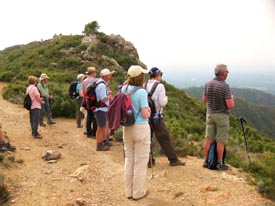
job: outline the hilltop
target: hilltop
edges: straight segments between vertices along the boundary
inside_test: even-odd
[[[194,205],[198,206],[213,205],[237,205],[248,206],[271,205],[270,201],[262,197],[256,190],[255,186],[249,185],[246,181],[249,175],[233,167],[229,171],[221,172],[201,168],[202,159],[189,156],[182,159],[188,163],[185,167],[170,167],[165,157],[156,157],[156,165],[153,169],[154,178],[152,178],[152,170],[148,169],[147,187],[152,191],[147,198],[137,202],[129,201],[124,195],[123,166],[123,147],[121,142],[114,142],[110,152],[95,152],[95,139],[89,139],[82,135],[82,130],[75,128],[74,119],[56,118],[56,125],[39,129],[44,138],[40,140],[36,140],[31,137],[28,112],[21,107],[6,101],[0,97],[0,121],[12,144],[17,145],[17,152],[7,154],[17,160],[23,160],[22,164],[14,162],[8,164],[8,169],[0,164],[1,171],[6,177],[6,183],[11,194],[10,205],[23,206],[58,206],[62,205],[69,206],[85,205],[90,206],[101,206],[116,205],[121,206],[136,205],[165,206]],[[63,156],[55,163],[50,164],[41,158],[42,154],[49,149],[59,150]]]
[[[49,84],[50,92],[55,97],[53,102],[51,102],[54,118],[73,118],[75,114],[75,105],[68,95],[69,82],[74,81],[78,73],[84,73],[88,66],[95,66],[99,71],[106,67],[117,72],[113,77],[109,85],[114,94],[117,90],[117,87],[121,81],[125,81],[125,74],[130,65],[138,64],[146,68],[146,65],[139,60],[138,52],[132,43],[127,41],[119,35],[107,35],[94,29],[93,32],[82,35],[56,35],[52,38],[44,41],[34,42],[24,45],[18,45],[7,48],[0,52],[0,81],[5,82],[13,82],[3,89],[3,98],[8,101],[17,104],[21,106],[27,85],[27,79],[30,74],[39,77],[41,73],[46,73],[50,78]],[[248,164],[244,140],[242,130],[236,116],[230,114],[230,137],[227,146],[227,162],[237,168],[240,168],[254,176],[250,180],[252,184],[257,185],[257,190],[267,197],[275,199],[275,178],[274,174],[275,160],[275,141],[268,136],[247,125],[245,127],[249,147],[249,151],[253,157],[252,165]],[[175,87],[167,82],[163,81],[169,100],[164,112],[165,121],[170,132],[171,138],[180,157],[203,157],[203,150],[205,126],[205,116],[206,108],[202,103],[181,89]],[[163,153],[157,143],[154,152],[159,154]],[[118,131],[115,135],[121,138],[121,131]],[[54,135],[59,134],[59,131],[55,131]],[[85,28],[90,28],[88,23]],[[22,118],[16,119],[21,121]]]

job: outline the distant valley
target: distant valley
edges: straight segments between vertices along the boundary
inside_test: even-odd
[[[231,71],[230,75],[226,81],[230,84],[231,87],[238,88],[251,88],[259,90],[270,93],[275,95],[275,72],[249,72],[251,73],[241,72],[236,73]],[[175,71],[171,72],[166,72],[164,75],[164,79],[168,82],[174,85],[179,88],[186,88],[195,86],[196,87],[204,86],[207,81],[214,77],[214,75],[212,72],[200,71]]]

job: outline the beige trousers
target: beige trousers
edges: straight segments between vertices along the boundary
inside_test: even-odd
[[[150,147],[150,129],[149,124],[135,124],[132,126],[123,127],[123,135],[125,155],[125,174],[124,179],[125,177],[126,195],[128,197],[139,198],[145,195],[145,190],[144,186],[147,175],[147,165],[149,157]]]
[[[86,109],[84,107],[80,107],[80,111],[82,112],[84,116],[83,121],[83,133],[87,133],[87,126],[86,128],[87,116],[88,114],[86,113],[88,113]]]

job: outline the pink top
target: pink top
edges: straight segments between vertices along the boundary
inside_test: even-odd
[[[32,109],[36,109],[35,108],[41,109],[40,96],[40,94],[37,88],[35,88],[37,87],[33,85],[29,85],[26,91],[27,94],[28,92],[31,98],[32,102],[31,110]]]

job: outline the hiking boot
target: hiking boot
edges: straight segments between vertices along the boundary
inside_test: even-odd
[[[35,137],[33,138],[38,139],[42,139],[42,136],[39,134],[33,136]]]
[[[49,125],[56,124],[56,122],[52,120],[49,122],[48,123]]]
[[[149,156],[149,158],[149,162],[148,160],[147,167],[149,168],[153,168],[151,167],[155,165],[155,159],[153,157],[152,162],[152,164]]]
[[[206,159],[203,163],[203,167],[202,165],[203,168],[208,168],[208,163]]]
[[[16,149],[17,148],[11,145],[10,144],[9,142],[5,142],[5,144],[3,141],[2,146],[2,147],[9,151],[15,151]]]
[[[3,147],[1,143],[0,146],[0,152],[5,152],[6,150],[7,149]]]
[[[171,161],[169,165],[172,166],[185,166],[186,164],[187,163],[180,161],[182,160],[177,159],[179,160],[172,162]]]
[[[110,147],[114,145],[109,141],[109,140],[105,140],[104,143],[104,145]]]
[[[230,168],[228,166],[222,163],[218,162],[216,168],[218,168],[216,169],[220,171],[223,170],[227,170]]]
[[[98,143],[96,149],[96,151],[108,151],[110,148],[107,146],[103,144],[105,143],[102,142],[100,143]]]
[[[42,127],[46,127],[46,124],[42,123],[39,125]]]

